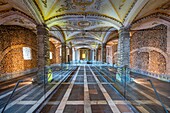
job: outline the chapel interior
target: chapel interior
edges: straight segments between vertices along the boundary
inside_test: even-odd
[[[0,112],[3,113],[169,113],[170,111],[170,0],[0,0]]]

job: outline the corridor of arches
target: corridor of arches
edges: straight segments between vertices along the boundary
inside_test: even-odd
[[[170,110],[170,23],[170,0],[77,0],[0,0],[0,100],[0,111],[10,113],[29,113],[33,112],[50,113],[116,113],[122,112],[137,113],[168,113]]]

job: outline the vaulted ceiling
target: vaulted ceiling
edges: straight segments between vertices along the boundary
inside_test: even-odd
[[[50,3],[49,0],[34,0],[34,2],[37,6],[41,12],[43,16],[44,20],[48,20],[57,16],[59,16],[67,14],[86,14],[84,13],[88,12],[88,14],[93,14],[107,16],[115,19],[119,21],[121,21],[125,18],[126,14],[133,4],[133,3],[137,1],[133,0],[128,0],[128,2],[125,1],[127,0],[50,0]],[[126,7],[122,7],[125,5],[126,5]]]
[[[170,14],[167,10],[167,4],[169,4],[169,0],[161,0],[163,1],[157,0],[0,0],[0,24],[9,25],[19,25],[36,31],[36,24],[46,24],[49,28],[50,35],[55,37],[62,42],[65,42],[72,45],[74,47],[85,47],[96,48],[99,44],[104,43],[111,39],[111,38],[115,37],[116,32],[123,26],[128,26],[137,21],[143,18],[156,12],[166,13],[168,15]],[[139,25],[134,25],[135,27]]]

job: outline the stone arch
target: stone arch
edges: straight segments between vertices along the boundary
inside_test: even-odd
[[[150,58],[149,53],[148,51],[144,51],[140,52],[138,51],[134,51],[134,52],[130,54],[130,67],[135,69],[139,69],[144,71],[148,71],[149,65],[149,56]]]
[[[121,29],[120,28],[122,25],[123,24],[119,21],[113,18],[110,18],[106,16],[98,15],[94,15],[96,14],[90,15],[90,14],[86,16],[87,19],[94,20],[99,20],[99,19],[108,23],[110,23],[110,25],[111,25],[115,28],[117,29]],[[67,15],[63,15],[58,17],[55,17],[50,19],[45,22],[48,26],[49,27],[55,26],[56,22],[59,22],[61,20],[68,20],[73,19],[73,20],[78,18],[82,19],[81,18],[83,19],[84,17],[83,13],[82,15],[80,14],[69,14],[71,15],[67,14]]]
[[[167,63],[168,59],[168,55],[162,50],[158,48],[152,47],[143,47],[141,48],[132,50],[130,53],[131,54],[138,51],[139,52],[149,52],[154,50],[155,51],[159,52],[160,53],[165,57]]]
[[[15,23],[11,25],[16,25],[30,29],[35,29],[36,27],[36,21],[35,23],[34,19],[31,18],[26,15],[21,13],[22,12],[14,11],[7,11],[9,12],[2,13],[1,12],[0,17],[4,17],[2,18],[0,18],[0,25],[1,25],[8,22],[14,21],[18,19],[18,23],[14,22]],[[27,22],[24,22],[25,21]]]
[[[73,34],[73,35],[68,37],[66,41],[74,39],[74,35],[75,36],[78,34],[77,33]],[[95,34],[90,34],[92,33],[88,34],[92,37],[95,37],[92,39],[99,40],[99,37],[94,35]]]
[[[50,51],[51,51],[54,57],[53,57],[51,61],[50,59],[50,63],[54,63],[52,64],[57,63],[59,63],[57,64],[61,63],[60,52],[61,43],[60,40],[54,37],[50,37],[49,40],[55,47],[55,49],[50,47]],[[52,45],[51,44],[51,46],[52,46]]]
[[[90,49],[94,49],[92,47],[88,46],[83,46],[79,45],[81,46],[76,46],[76,49],[86,48]]]
[[[113,26],[100,25],[94,25],[96,26],[91,26],[84,29],[85,31],[88,30],[92,30],[97,28],[106,27],[111,27]],[[68,36],[67,38],[73,37],[74,36],[82,32],[83,31],[76,31],[78,32],[74,32],[69,35]],[[95,36],[97,35],[91,33],[90,34],[97,38],[100,38]]]
[[[89,41],[93,41],[97,43],[101,43],[101,41],[97,39],[88,37],[87,39],[86,37],[87,42],[89,39]],[[84,40],[81,38],[71,38],[65,41],[68,43],[71,42],[73,40]]]
[[[140,19],[135,21],[135,22],[132,23],[131,30],[135,30],[146,29],[151,28],[157,26],[161,24],[164,24],[166,26],[170,26],[170,22],[167,20],[170,20],[170,19],[169,15],[164,14],[160,13],[156,13],[149,15]]]
[[[61,43],[59,39],[54,37],[50,37],[49,40],[51,42],[57,47],[58,45],[57,44]]]
[[[110,28],[104,37],[103,42],[106,43],[110,34],[113,33],[110,31],[115,31],[115,28]]]
[[[50,34],[55,37],[59,37],[55,39],[57,39],[61,42],[64,43],[66,38],[65,39],[66,36],[67,35],[62,32],[60,27],[56,26],[55,27],[51,27],[49,31]]]
[[[15,26],[9,25],[7,26],[3,25],[0,27],[0,31],[4,31],[5,32],[0,32],[0,37],[1,35],[0,42],[0,61],[1,63],[0,68],[1,74],[13,73],[23,71],[29,70],[37,67],[37,38],[35,33],[28,29],[20,26]],[[24,59],[23,54],[23,47],[27,47],[31,48],[31,59]]]
[[[19,45],[14,45],[10,47],[9,47],[2,52],[0,58],[0,63],[2,61],[6,54],[10,52],[11,50],[21,48],[27,46],[26,44],[23,44]],[[37,51],[37,49],[33,47],[29,47],[35,51]]]
[[[131,56],[131,60],[130,58],[131,64],[131,68],[140,68],[141,70],[148,71],[153,73],[164,74],[166,73],[166,67],[168,60],[168,56],[165,52],[160,49],[153,47],[143,47],[139,49],[135,49],[130,52]],[[136,65],[133,61],[133,57],[138,58],[136,59],[136,60],[135,59]],[[140,61],[142,62],[139,62],[138,63],[137,59],[142,59],[144,59]],[[156,66],[150,66],[154,64]],[[154,71],[157,70],[159,71]],[[136,57],[135,56],[136,54]]]

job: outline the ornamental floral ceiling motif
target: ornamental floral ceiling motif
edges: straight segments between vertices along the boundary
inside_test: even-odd
[[[113,17],[117,20],[121,22],[124,18],[133,5],[136,1],[137,0],[34,0],[34,2],[38,8],[41,12],[41,13],[45,20],[47,20],[54,17],[64,14],[71,13],[83,14],[86,13],[99,14],[104,15],[109,17]]]
[[[91,41],[86,41],[87,39],[87,37],[91,37],[99,41],[96,42],[100,43],[99,42],[101,43],[103,39],[104,35],[111,26],[106,26],[103,21],[97,20],[98,21],[94,20],[82,19],[84,20],[66,20],[61,22],[63,23],[62,26],[60,22],[60,25],[64,32],[66,37],[66,41],[70,40],[71,39],[75,39],[70,42],[74,43],[74,42],[77,38],[81,38],[84,39],[80,41],[83,41],[83,43],[88,43]]]
[[[59,26],[63,31],[65,35],[65,40],[69,42],[71,42],[68,40],[72,39],[72,45],[76,45],[76,42],[81,38],[82,38],[81,42],[88,45],[93,43],[89,40],[87,40],[92,38],[94,43],[93,44],[101,44],[104,39],[104,37],[108,29],[113,28],[113,26],[108,22],[107,18],[112,20],[110,21],[115,21],[120,24],[124,19],[129,11],[136,1],[136,0],[84,0],[34,0],[34,3],[37,7],[40,12],[40,13],[45,21],[48,22],[53,19],[60,17],[59,21],[55,21],[55,25],[53,26]],[[82,15],[82,17],[80,18],[70,19],[75,15]],[[107,20],[104,21],[98,18],[103,18]],[[62,16],[65,17],[66,18],[62,18]],[[98,16],[93,16],[93,15],[97,15]],[[88,16],[91,15],[91,17]],[[70,16],[73,15],[72,17]]]
[[[60,21],[60,25],[62,26],[66,26],[73,27],[74,26],[76,28],[83,29],[87,27],[101,25],[105,23],[99,20],[95,21],[97,20],[80,19],[82,20],[66,20]]]
[[[102,0],[81,0],[83,1],[77,0],[65,0],[63,5],[62,3],[60,7],[57,11],[56,9],[56,12],[60,12],[72,10],[81,9],[79,10],[84,11],[88,10],[89,7],[95,9],[96,10],[100,10],[100,8],[102,4]]]
[[[69,43],[70,42],[74,45],[82,45],[80,44],[89,45],[96,45],[101,43],[105,43],[104,41],[107,35],[107,40],[110,40],[110,38],[113,38],[121,26],[125,26],[129,23],[132,23],[141,19],[147,17],[152,14],[158,12],[162,14],[166,13],[168,15],[170,14],[169,5],[169,0],[161,0],[163,1],[157,0],[0,0],[0,24],[9,25],[18,25],[30,28],[36,30],[36,24],[46,24],[50,29],[55,28],[59,28],[59,31],[50,31],[51,34],[60,33],[62,35],[56,35],[60,41],[65,41]],[[112,29],[113,34],[108,35],[111,28]]]

